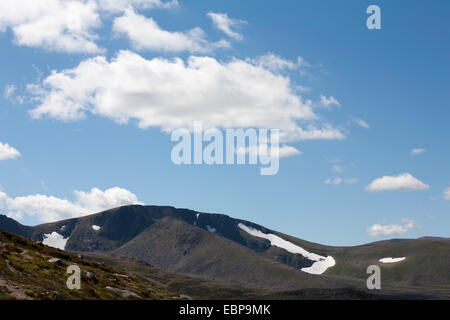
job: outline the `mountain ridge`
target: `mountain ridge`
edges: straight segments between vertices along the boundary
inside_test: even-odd
[[[416,293],[422,290],[443,296],[450,295],[450,240],[432,237],[399,241],[381,241],[357,246],[335,247],[306,241],[265,227],[252,222],[234,218],[223,214],[213,214],[165,206],[147,206],[133,205],[120,207],[86,216],[48,223],[32,227],[24,226],[10,218],[0,218],[0,229],[6,229],[36,241],[52,245],[52,240],[68,251],[108,253],[145,262],[167,271],[200,276],[210,279],[265,288],[273,287],[282,290],[295,290],[299,288],[345,288],[351,286],[365,290],[366,267],[376,263],[382,267],[384,286],[397,295],[396,286],[401,285],[400,291]],[[335,261],[316,274],[307,273],[316,263],[323,263],[326,258]],[[381,263],[380,259],[388,257],[405,257],[405,261],[389,264]]]

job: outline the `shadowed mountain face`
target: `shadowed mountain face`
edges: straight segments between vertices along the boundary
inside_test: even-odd
[[[213,279],[220,279],[224,281],[237,282],[244,279],[253,286],[266,287],[276,287],[291,288],[308,286],[312,280],[312,276],[261,255],[256,252],[233,241],[171,217],[165,217],[157,222],[120,248],[114,251],[115,254],[132,258],[143,261],[162,269],[170,271],[200,275]],[[328,286],[323,283],[321,287]]]
[[[294,290],[306,288],[335,289],[352,287],[366,290],[365,283],[368,276],[366,270],[369,265],[378,264],[382,269],[383,289],[385,294],[427,294],[433,296],[450,297],[450,240],[438,238],[424,238],[415,240],[387,241],[352,247],[331,247],[309,242],[265,228],[259,225],[220,214],[201,213],[190,210],[156,206],[126,206],[91,215],[32,227],[23,226],[12,219],[0,215],[0,228],[49,245],[57,240],[60,248],[72,251],[112,253],[116,255],[136,259],[167,271],[201,276],[213,280],[244,284],[248,287],[275,288],[282,290]],[[383,264],[378,260],[390,257],[406,257],[402,262]]]
[[[0,215],[0,229],[9,231],[9,232],[29,238],[32,237],[33,233],[37,228],[36,228],[25,226],[10,218],[4,215]]]
[[[33,228],[20,225],[12,219],[5,218],[9,220],[9,224],[18,224],[14,228],[17,234],[32,238],[37,241],[43,241],[44,235],[56,232],[68,240],[65,246],[65,250],[82,251],[110,251],[118,249],[163,218],[170,218],[184,222],[188,225],[219,236],[251,249],[256,252],[283,263],[297,268],[308,267],[314,262],[298,254],[293,254],[273,246],[267,240],[251,236],[238,227],[239,222],[267,233],[274,232],[261,226],[248,222],[232,218],[226,215],[201,213],[184,209],[176,209],[172,207],[144,206],[126,206],[84,217],[71,219],[37,226]],[[4,224],[6,230],[11,230],[9,225]],[[94,230],[93,226],[99,226],[98,230]]]

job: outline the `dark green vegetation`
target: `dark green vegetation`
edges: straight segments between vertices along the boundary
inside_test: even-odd
[[[123,273],[130,273],[137,279],[163,290],[173,291],[193,297],[209,299],[225,298],[328,299],[395,299],[450,298],[450,240],[437,238],[397,241],[387,241],[352,247],[331,247],[309,242],[271,230],[250,222],[232,218],[226,215],[202,213],[170,207],[146,206],[126,206],[87,216],[31,227],[23,226],[11,219],[0,215],[0,229],[4,229],[41,242],[45,234],[56,232],[68,239],[65,249],[71,251],[79,251],[94,261],[102,261]],[[313,262],[299,254],[293,254],[283,249],[271,245],[269,241],[252,236],[238,227],[239,222],[265,233],[274,234],[312,253],[335,258],[337,264],[321,275],[312,275],[299,270],[311,266]],[[374,292],[366,289],[367,267],[374,264],[382,268],[382,290]],[[393,264],[382,264],[378,260],[386,257],[406,257],[405,261]],[[93,230],[92,225],[100,226],[100,230]]]
[[[450,239],[428,238],[421,238],[421,239],[392,242],[374,243],[361,246],[342,248],[336,248],[334,253],[337,263],[335,267],[329,270],[328,275],[345,276],[364,279],[366,275],[364,271],[364,266],[375,264],[380,265],[382,272],[382,277],[383,283],[392,284],[398,293],[407,288],[420,291],[433,293],[438,296],[443,296],[450,297]],[[389,264],[382,264],[377,260],[382,257],[408,257],[405,261],[399,263]]]
[[[156,299],[180,299],[179,295],[173,293],[163,288],[158,288],[130,276],[120,273],[112,268],[101,263],[83,259],[74,254],[51,248],[16,235],[1,230],[0,235],[0,299],[40,299],[49,300],[72,299],[125,299],[119,294],[115,293],[113,289],[126,290],[134,295],[129,298]],[[82,271],[81,277],[82,281],[80,290],[69,290],[66,285],[67,278],[71,275],[66,273],[67,267],[74,264],[78,265]]]

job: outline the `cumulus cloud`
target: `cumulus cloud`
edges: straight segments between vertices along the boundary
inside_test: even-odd
[[[334,185],[338,185],[343,183],[346,184],[354,184],[358,183],[358,179],[354,178],[350,178],[346,179],[339,177],[335,177],[337,178],[329,179],[325,180],[325,184]]]
[[[191,129],[195,121],[203,121],[204,127],[227,128],[265,128],[280,129],[280,140],[285,141],[315,139],[345,139],[345,134],[341,130],[319,120],[313,111],[311,105],[294,92],[290,78],[272,72],[262,67],[236,58],[224,64],[211,57],[203,57],[191,56],[186,62],[178,58],[170,60],[161,58],[146,59],[135,53],[128,51],[122,51],[110,61],[101,56],[85,60],[75,68],[52,73],[40,83],[28,87],[33,96],[40,101],[37,107],[29,112],[35,118],[47,116],[64,121],[81,120],[89,113],[109,118],[120,123],[126,123],[130,120],[136,120],[140,128],[159,127],[166,132],[181,128]]]
[[[77,204],[81,207],[89,209],[89,211],[94,212],[102,211],[106,209],[118,207],[127,204],[142,204],[134,194],[127,190],[121,188],[115,187],[103,191],[97,188],[93,188],[90,192],[78,191],[73,191],[77,199]]]
[[[415,148],[411,150],[410,155],[418,155],[426,152],[426,149],[422,148]]]
[[[217,13],[209,12],[206,16],[210,17],[215,27],[222,31],[223,32],[230,37],[236,40],[242,40],[243,36],[237,32],[232,29],[235,28],[247,22],[243,20],[239,20],[231,18],[225,13]]]
[[[94,41],[99,37],[91,31],[101,26],[101,22],[96,1],[44,0],[37,1],[33,0],[15,0],[13,5],[8,1],[0,1],[0,32],[11,28],[14,35],[14,41],[19,45],[34,47],[43,47],[49,50],[74,53],[78,52],[97,53],[102,51]]]
[[[90,192],[74,191],[76,200],[72,202],[66,199],[61,199],[53,196],[41,195],[34,195],[11,198],[4,192],[0,192],[0,209],[6,210],[8,216],[16,219],[21,220],[26,216],[35,217],[40,221],[45,223],[92,214],[101,211],[120,206],[132,204],[142,204],[138,199],[136,195],[125,189],[116,187],[103,191],[97,188],[93,188]]]
[[[373,180],[371,184],[366,187],[367,190],[372,192],[387,191],[421,191],[429,189],[429,186],[425,184],[421,181],[414,177],[408,173],[404,173],[396,176],[384,176],[380,178]]]
[[[177,1],[165,2],[158,0],[38,0],[14,0],[14,5],[11,5],[11,1],[0,1],[0,33],[11,29],[16,44],[31,47],[40,47],[52,51],[74,53],[88,53],[93,54],[105,51],[95,43],[99,35],[94,31],[101,26],[103,21],[108,15],[121,12],[130,7],[145,9],[157,7],[168,8],[176,5]]]
[[[406,233],[410,230],[415,228],[419,228],[415,221],[407,218],[402,219],[402,224],[383,225],[379,224],[375,224],[367,229],[367,232],[373,237],[385,237],[402,235]]]
[[[134,47],[139,50],[147,50],[173,52],[179,52],[184,51],[200,53],[210,52],[217,48],[227,48],[230,46],[228,42],[223,40],[215,43],[211,43],[206,40],[206,34],[202,29],[197,27],[185,32],[172,32],[161,29],[157,23],[152,18],[148,18],[142,15],[135,13],[133,9],[129,8],[125,12],[123,16],[114,19],[113,30],[118,34],[126,34]]]
[[[21,156],[20,152],[6,143],[2,143],[0,140],[0,161],[4,160],[15,159]]]
[[[445,200],[449,200],[450,202],[450,187],[448,188],[446,188],[443,193],[443,197]]]

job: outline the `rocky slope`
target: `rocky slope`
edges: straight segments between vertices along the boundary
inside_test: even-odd
[[[0,231],[0,299],[47,300],[56,300],[87,299],[91,300],[102,299],[181,299],[180,295],[174,293],[168,290],[156,287],[109,267],[104,264],[87,260],[79,256],[40,244],[8,232]],[[66,274],[69,265],[78,265],[81,270],[81,289],[68,289],[66,282],[70,274]]]

